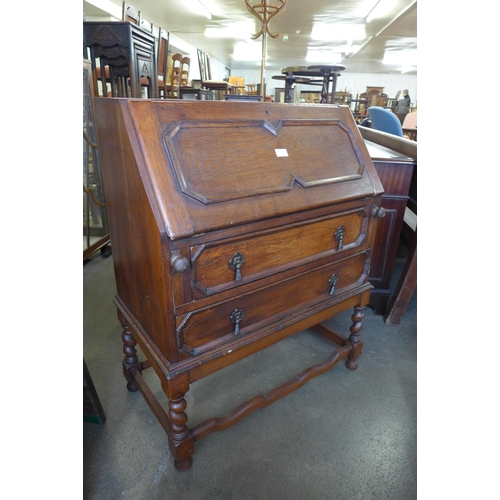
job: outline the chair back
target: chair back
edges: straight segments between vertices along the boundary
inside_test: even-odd
[[[150,23],[146,20],[141,20],[140,23],[140,27],[146,31],[148,31],[152,33],[154,32],[154,27],[153,23]]]
[[[172,56],[172,66],[170,72],[170,84],[166,88],[166,97],[175,98],[179,98],[179,88],[181,80],[181,68],[182,54],[177,53]]]
[[[371,121],[372,128],[378,130],[398,136],[403,138],[403,132],[401,124],[397,116],[388,109],[377,106],[372,106],[368,108],[368,114]]]
[[[416,129],[417,125],[417,110],[406,115],[403,122],[402,127],[404,129]]]
[[[247,84],[245,85],[246,89],[246,93],[249,95],[257,95],[257,92],[258,84]]]
[[[164,31],[160,26],[159,29],[158,40],[157,61],[158,75],[163,77],[163,82],[166,82],[167,78],[168,55],[169,41],[169,32]]]
[[[126,6],[125,0],[122,4],[122,21],[127,21],[134,24],[139,25],[140,25],[140,11],[136,11],[136,10],[132,5]]]
[[[234,89],[234,93],[237,94],[245,94],[245,88],[244,77],[238,76],[229,76],[228,81],[231,84],[235,87]]]
[[[180,87],[184,87],[189,86],[189,81],[190,61],[190,57],[186,56],[185,56],[181,58],[180,71],[180,78],[179,85]]]

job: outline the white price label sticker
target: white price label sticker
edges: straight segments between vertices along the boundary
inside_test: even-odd
[[[279,157],[288,157],[288,153],[286,149],[275,149],[276,156]]]

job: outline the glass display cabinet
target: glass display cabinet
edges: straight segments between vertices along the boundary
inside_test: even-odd
[[[96,135],[94,124],[93,101],[92,69],[90,60],[83,59],[83,66],[83,260],[87,259],[96,252],[100,250],[103,254],[107,255],[111,254],[109,231],[103,192]]]

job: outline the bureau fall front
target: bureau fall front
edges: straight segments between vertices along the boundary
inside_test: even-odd
[[[383,189],[366,148],[348,108],[334,105],[299,105],[247,102],[162,100],[97,98],[95,102],[97,132],[117,288],[116,304],[123,331],[124,356],[123,369],[129,391],[141,391],[166,433],[176,469],[185,470],[191,466],[195,442],[208,434],[228,428],[255,409],[265,407],[345,359],[348,369],[356,369],[362,349],[361,331],[365,305],[369,302],[371,285],[368,280],[371,253],[378,219],[385,214],[380,206]],[[190,429],[185,395],[192,383],[243,358],[310,327],[332,339],[334,347],[331,357],[267,394],[256,396],[226,415],[216,416]],[[352,309],[352,324],[348,333],[333,332],[320,323],[347,309]],[[148,368],[154,370],[168,399],[168,408],[162,407],[140,374]],[[138,360],[137,344],[147,358]]]

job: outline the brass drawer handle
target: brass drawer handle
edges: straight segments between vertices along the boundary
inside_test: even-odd
[[[330,278],[329,280],[330,290],[329,294],[330,296],[334,295],[335,289],[336,284],[337,284],[339,279],[337,274],[333,274]]]
[[[234,336],[235,335],[239,335],[240,331],[240,329],[239,325],[241,321],[245,314],[243,310],[239,308],[236,308],[232,313],[229,318],[231,322],[231,323],[235,324]]]
[[[242,279],[241,268],[243,264],[245,261],[243,254],[237,252],[233,255],[229,261],[229,267],[234,270],[236,271],[235,280],[236,281],[241,281]]]
[[[334,235],[338,242],[338,250],[342,250],[343,248],[343,238],[345,234],[345,230],[344,226],[340,226],[336,231]]]

